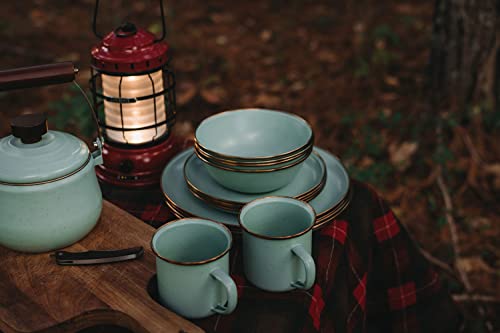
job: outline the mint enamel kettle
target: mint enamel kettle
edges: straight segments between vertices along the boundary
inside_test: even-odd
[[[47,120],[44,114],[19,116],[11,121],[11,135],[0,139],[0,245],[19,251],[38,253],[62,248],[80,240],[92,230],[98,221],[102,207],[102,196],[93,167],[102,163],[101,147],[103,142],[100,136],[94,142],[96,150],[92,153],[84,142],[71,134],[48,129]],[[73,81],[77,71],[71,62],[46,65],[0,72],[0,91]]]

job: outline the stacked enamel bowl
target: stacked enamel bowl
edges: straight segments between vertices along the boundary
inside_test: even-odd
[[[346,208],[350,200],[350,189],[349,178],[345,169],[336,157],[314,146],[314,137],[312,129],[304,119],[290,113],[260,109],[244,109],[219,113],[202,121],[196,130],[194,148],[190,148],[176,156],[166,167],[162,176],[162,188],[168,205],[178,218],[194,216],[211,219],[231,226],[238,226],[237,215],[242,207],[250,201],[267,196],[283,196],[292,197],[311,203],[317,214],[316,227],[322,226],[331,221]]]
[[[240,110],[224,112],[208,118],[203,121],[196,130],[195,141],[195,151],[197,155],[205,164],[208,172],[216,181],[225,187],[243,193],[263,193],[272,191],[282,187],[291,182],[311,153],[313,146],[313,133],[311,127],[301,118],[288,113],[266,110],[252,109],[254,110]]]

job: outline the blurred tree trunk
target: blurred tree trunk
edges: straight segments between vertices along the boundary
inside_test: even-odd
[[[500,21],[499,13],[500,9],[500,0],[436,0],[433,26],[432,45],[430,59],[430,77],[431,101],[434,107],[443,108],[462,112],[470,103],[489,103],[490,107],[498,110],[500,105],[498,98],[500,94],[500,55],[499,51],[500,39],[499,31]]]

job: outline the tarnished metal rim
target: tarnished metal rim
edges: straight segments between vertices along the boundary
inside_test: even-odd
[[[91,155],[89,152],[87,160],[78,168],[70,173],[67,174],[56,178],[43,181],[27,183],[12,183],[0,181],[0,185],[15,186],[31,186],[42,185],[55,182],[72,176],[80,171],[85,168],[88,163],[89,163],[91,159]]]

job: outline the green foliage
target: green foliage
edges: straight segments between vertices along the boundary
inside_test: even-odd
[[[364,125],[362,130],[364,134],[363,139],[363,146],[366,153],[370,156],[376,158],[381,158],[385,151],[385,143],[383,139],[379,134],[377,130],[372,127],[368,125]]]
[[[372,34],[374,40],[384,40],[390,44],[391,45],[395,46],[399,44],[400,42],[400,38],[398,34],[389,26],[385,24],[383,24],[375,27]]]
[[[375,49],[372,55],[372,60],[371,58],[372,63],[376,65],[387,66],[394,62],[394,61],[399,59],[398,55],[394,53],[387,49]]]
[[[317,17],[316,17],[314,21],[311,22],[314,27],[319,31],[325,31],[331,28],[334,21],[334,19],[332,16],[322,15]]]
[[[350,159],[358,161],[364,158],[369,158],[371,162],[366,165],[347,165],[350,175],[355,178],[372,184],[382,188],[386,185],[392,175],[395,171],[394,167],[383,158],[386,153],[386,144],[376,127],[366,123],[362,128],[362,137],[354,140],[344,155],[346,159]],[[350,127],[354,127],[358,126],[360,112],[350,112],[343,116],[340,121],[343,126]]]
[[[425,198],[427,199],[428,207],[431,213],[434,213],[438,211],[438,207],[435,199],[434,196],[430,195],[429,195]]]
[[[340,120],[340,124],[344,126],[349,126],[355,123],[356,119],[356,112],[349,112],[346,114],[344,114]]]
[[[49,122],[57,128],[55,129],[64,130],[70,127],[76,128],[80,134],[87,137],[91,137],[95,130],[95,126],[92,117],[91,111],[87,103],[81,93],[76,87],[72,86],[70,93],[64,93],[60,99],[49,104],[49,108],[57,112],[55,115],[50,117]]]
[[[481,107],[480,111],[482,116],[483,125],[487,132],[494,133],[500,130],[500,112],[495,110],[493,110],[490,108]]]
[[[445,216],[440,216],[437,221],[437,224],[439,228],[442,228],[446,226],[447,225],[447,221]]]
[[[358,58],[356,63],[356,67],[354,71],[354,73],[355,77],[359,78],[363,78],[367,77],[370,73],[370,66],[368,62],[364,59],[362,58]]]
[[[434,162],[440,165],[443,165],[453,160],[454,159],[454,155],[452,151],[446,146],[442,144],[439,144],[437,148],[432,157]]]
[[[362,181],[367,182],[374,185],[374,186],[383,187],[385,186],[392,175],[394,171],[394,169],[392,165],[386,162],[375,162],[367,167],[349,166],[347,168],[349,173],[352,177]]]
[[[403,114],[398,111],[390,113],[392,114],[387,115],[382,111],[381,110],[378,117],[384,127],[393,129],[395,128],[399,128],[404,118]]]
[[[385,24],[375,26],[371,36],[372,38],[366,41],[370,43],[366,46],[368,54],[357,59],[355,64],[354,73],[355,77],[360,78],[366,78],[370,73],[372,68],[382,67],[383,68],[390,65],[399,59],[399,55],[389,48],[399,47],[400,43],[400,37],[391,27]],[[379,45],[378,41],[381,41],[383,45]]]
[[[160,34],[162,31],[162,25],[160,23],[156,22],[154,23],[149,25],[148,30],[154,34]]]
[[[414,26],[417,20],[416,17],[409,15],[402,15],[400,19],[403,24],[408,27],[410,27]]]

